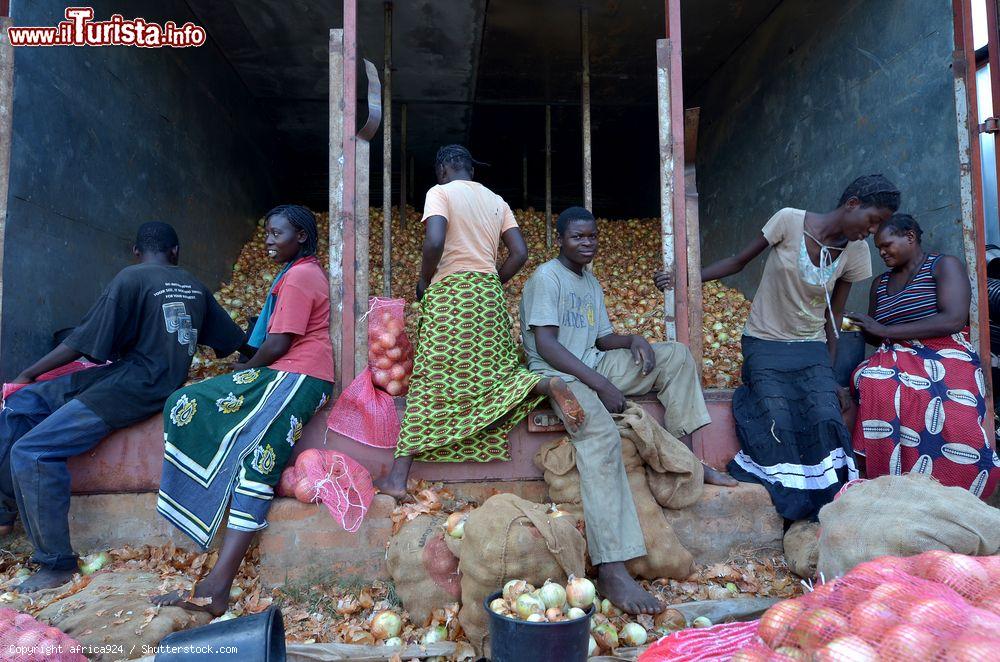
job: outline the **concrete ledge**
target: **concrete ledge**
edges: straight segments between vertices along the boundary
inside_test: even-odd
[[[94,449],[69,461],[73,494],[95,494],[133,492],[155,492],[158,488],[162,468],[163,448],[162,419],[157,415],[144,422],[112,434]],[[541,474],[533,463],[533,458],[541,444],[565,435],[565,431],[545,432],[529,432],[527,424],[523,423],[510,433],[512,461],[508,462],[474,463],[414,463],[411,476],[436,482],[513,481],[541,479]],[[712,466],[723,469],[739,448],[731,411],[732,391],[706,391],[706,400],[713,422],[695,434],[692,441],[694,453]],[[391,450],[371,448],[327,430],[326,421],[329,414],[328,408],[316,415],[306,427],[295,454],[309,448],[326,448],[346,453],[366,467],[375,479],[387,473],[393,459]],[[653,396],[635,399],[657,417],[662,416],[662,408]],[[397,409],[402,418],[405,399],[396,398]]]
[[[262,580],[268,587],[323,575],[356,576],[373,579],[389,577],[384,562],[386,548],[391,532],[392,498],[377,494],[361,529],[355,534],[345,532],[321,505],[310,505],[284,498],[276,499],[269,515],[269,527],[259,538]],[[705,496],[698,504],[684,511],[664,511],[683,543],[701,564],[722,561],[732,553],[747,548],[774,548],[780,551],[782,525],[764,489],[759,485],[743,484],[731,489],[706,486]],[[76,495],[71,500],[70,525],[73,547],[80,553],[129,545],[160,545],[172,542],[179,548],[196,551],[197,546],[155,512],[156,495],[151,493],[108,495]],[[464,483],[449,486],[456,497],[483,501],[494,493],[511,492],[529,500],[543,502],[548,499],[543,481]]]

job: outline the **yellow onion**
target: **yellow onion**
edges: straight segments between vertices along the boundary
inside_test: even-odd
[[[630,622],[625,624],[622,629],[620,637],[621,641],[630,646],[642,646],[647,640],[648,636],[644,627],[635,622]]]
[[[547,581],[538,591],[538,595],[547,609],[556,608],[560,608],[567,600],[567,595],[566,591],[561,585]]]
[[[519,596],[525,593],[529,593],[534,590],[534,587],[523,580],[514,579],[507,582],[504,586],[502,592],[503,598],[509,603],[513,604]]]
[[[373,616],[371,622],[371,632],[377,639],[386,639],[398,636],[402,629],[402,619],[398,614],[391,610],[383,610]]]
[[[572,607],[577,607],[582,609],[587,607],[596,599],[596,589],[593,583],[589,580],[585,578],[577,578],[571,576],[566,587],[567,602]]]

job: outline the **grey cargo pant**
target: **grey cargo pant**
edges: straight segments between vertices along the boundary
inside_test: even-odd
[[[571,437],[575,448],[576,462],[581,479],[581,488],[589,556],[593,564],[623,561],[647,554],[643,537],[621,456],[621,440],[616,423],[594,390],[575,379],[568,385],[585,411],[585,422],[577,434]],[[653,343],[655,367],[645,376],[633,360],[630,350],[620,349],[606,352],[595,369],[628,397],[655,392],[665,409],[664,428],[679,439],[711,422],[705,403],[694,360],[686,346],[673,342]]]

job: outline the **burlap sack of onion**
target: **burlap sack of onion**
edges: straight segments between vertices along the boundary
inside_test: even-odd
[[[609,316],[616,330],[623,333],[639,333],[654,342],[664,338],[662,297],[652,282],[652,274],[660,265],[660,223],[658,218],[612,221],[615,232],[606,234],[593,270],[604,288]],[[739,384],[742,360],[739,342],[743,326],[749,313],[750,302],[736,290],[714,281],[703,286],[703,386],[707,388],[733,388]],[[258,230],[242,249],[233,269],[231,278],[220,287],[215,297],[233,319],[244,326],[259,310],[279,269],[265,254],[261,219]],[[401,227],[397,208],[392,211],[392,293],[412,301],[420,269],[423,225],[418,212],[408,207],[406,228]],[[509,312],[514,322],[515,337],[519,339],[518,305],[525,282],[537,266],[557,255],[557,247],[546,248],[544,213],[531,208],[514,212],[529,249],[529,263],[505,287]],[[370,255],[369,278],[372,294],[380,294],[382,279],[382,210],[373,208],[370,213]],[[215,360],[200,352],[192,365],[191,379],[196,380],[224,373],[229,367],[228,362]],[[328,262],[328,217],[322,212],[318,217],[320,243],[318,257],[325,268]],[[407,311],[406,330],[411,339],[415,339],[417,308],[412,305]]]

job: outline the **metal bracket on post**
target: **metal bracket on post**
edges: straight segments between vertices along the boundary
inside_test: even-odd
[[[988,117],[983,124],[979,124],[979,133],[988,133],[992,134],[996,133],[1000,133],[1000,117]]]

